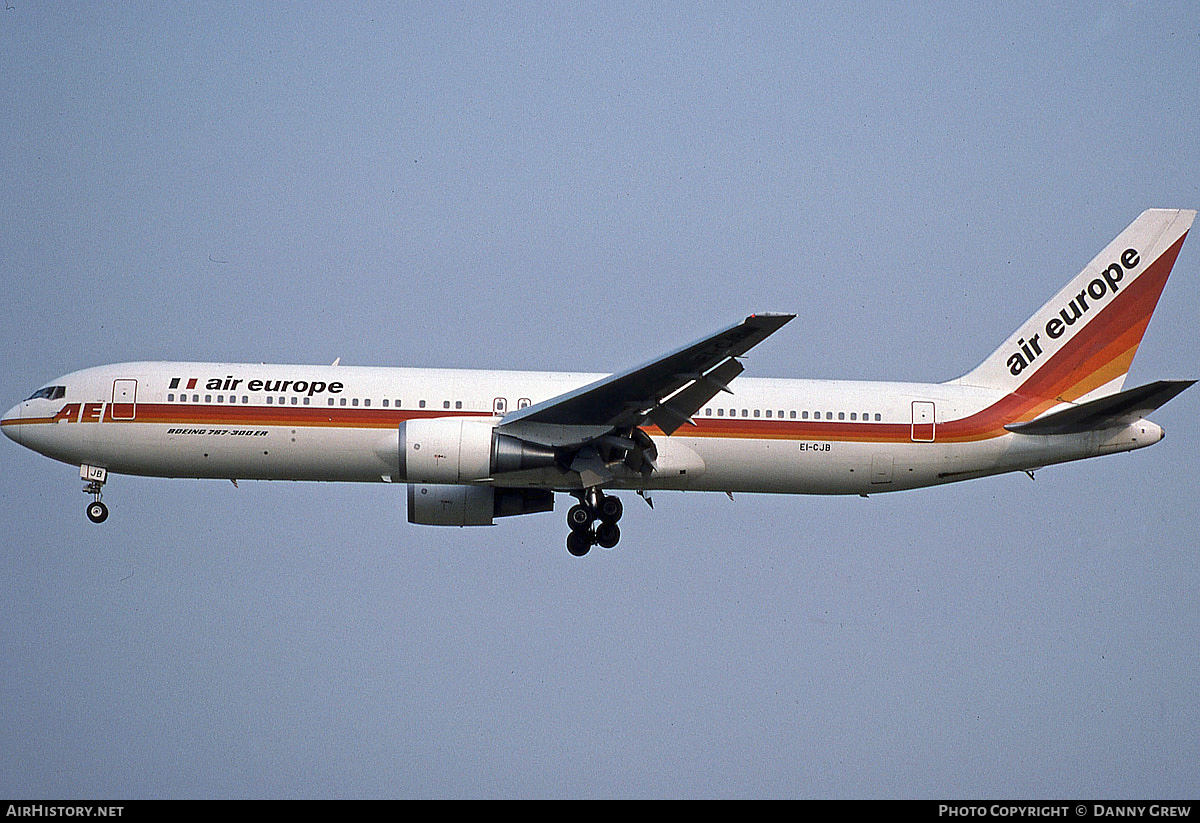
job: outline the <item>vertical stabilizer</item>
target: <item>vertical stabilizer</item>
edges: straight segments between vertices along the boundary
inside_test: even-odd
[[[984,387],[1044,399],[1080,403],[1120,391],[1132,361],[1195,215],[1195,210],[1150,209],[1140,215],[1056,295],[1018,329],[976,369],[951,382]]]

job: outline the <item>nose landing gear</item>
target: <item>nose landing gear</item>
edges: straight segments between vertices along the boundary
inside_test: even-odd
[[[604,495],[598,488],[592,488],[578,495],[580,502],[569,509],[567,515],[567,523],[570,529],[567,539],[567,551],[574,556],[581,557],[587,554],[593,545],[598,545],[606,550],[616,546],[620,539],[620,530],[617,524],[623,513],[623,506],[619,498],[611,495]]]
[[[86,510],[88,518],[93,522],[98,524],[104,522],[108,516],[108,507],[98,499],[88,505]]]
[[[83,493],[93,495],[93,502],[89,503],[86,510],[87,518],[97,524],[104,522],[107,518],[109,513],[108,508],[101,500],[103,486],[107,478],[107,472],[104,468],[82,465],[80,472],[81,479],[88,482],[83,489]]]

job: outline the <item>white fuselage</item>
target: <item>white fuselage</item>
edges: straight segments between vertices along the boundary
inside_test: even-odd
[[[69,464],[100,467],[115,473],[169,477],[405,482],[399,458],[398,425],[407,420],[456,417],[499,423],[504,414],[560,395],[604,376],[598,374],[169,362],[137,362],[86,369],[61,377],[62,396],[26,400],[5,414],[3,432],[22,445]],[[658,448],[657,470],[647,475],[616,466],[610,488],[818,494],[865,494],[926,486],[1144,447],[1162,439],[1162,429],[1146,420],[1107,430],[1049,436],[1015,434],[1003,428],[1024,398],[966,385],[750,378],[739,377],[729,393],[718,393],[685,425],[668,438],[652,425],[646,429]],[[463,482],[567,491],[579,487],[569,472],[553,467]]]

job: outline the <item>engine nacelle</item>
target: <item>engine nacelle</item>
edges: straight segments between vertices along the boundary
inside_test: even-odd
[[[554,466],[555,454],[552,448],[530,443],[496,432],[494,420],[452,417],[408,420],[399,425],[399,464],[398,479],[409,483],[440,484],[470,483],[487,479],[498,473],[512,472]]]
[[[556,455],[552,449],[497,433],[493,419],[459,418],[410,419],[399,425],[398,479],[408,483],[408,519],[413,524],[464,526],[471,525],[491,525],[496,517],[551,511],[553,507],[553,492],[543,489],[505,488],[475,484],[499,474],[554,466]]]
[[[544,512],[553,510],[553,491],[537,489],[499,489],[488,486],[433,484],[408,484],[408,519],[410,523],[425,525],[458,526],[491,525],[496,517]]]

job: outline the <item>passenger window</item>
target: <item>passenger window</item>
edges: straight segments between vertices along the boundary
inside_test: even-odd
[[[717,411],[717,416],[720,417],[724,416],[724,409],[722,408],[718,408]]]
[[[366,398],[365,400],[364,398],[363,404],[365,407],[369,407],[371,403],[371,402],[370,398]]]

